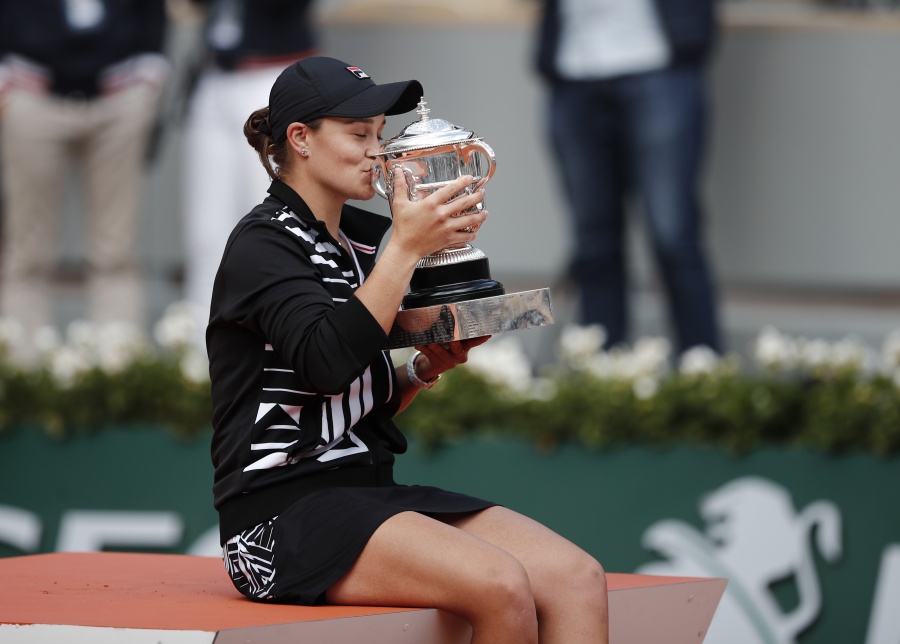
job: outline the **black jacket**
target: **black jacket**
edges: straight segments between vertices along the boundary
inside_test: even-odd
[[[243,60],[249,58],[297,55],[308,52],[316,47],[316,35],[310,14],[311,0],[192,0],[195,4],[207,6],[208,17],[205,33],[207,47],[217,67],[228,70],[240,65]],[[240,36],[227,46],[217,45],[210,33],[211,26],[226,5],[235,12]]]
[[[672,55],[671,64],[703,63],[707,60],[714,46],[717,32],[717,21],[715,13],[716,0],[654,0],[654,5],[660,20],[661,26]],[[538,25],[536,59],[536,68],[543,77],[551,81],[560,80],[555,64],[561,29],[561,19],[559,11],[559,0],[544,0],[542,15]]]
[[[353,293],[373,267],[378,245],[390,223],[388,219],[345,205],[340,227],[354,249],[355,263],[295,192],[283,182],[274,181],[269,191],[271,195],[239,222],[229,238],[214,285],[207,337],[213,404],[214,503],[219,512],[222,541],[277,514],[319,484],[324,473],[330,484],[361,484],[359,475],[377,477],[379,467],[389,471],[395,455],[406,450],[406,440],[391,420],[401,400],[383,329]]]
[[[163,50],[167,21],[165,0],[98,0],[102,13],[73,16],[74,20],[68,20],[63,0],[0,0],[0,59],[7,55],[16,55],[40,66],[50,77],[51,91],[63,95],[75,93],[87,97],[95,96],[99,93],[100,74],[110,66],[141,54],[160,54]],[[94,22],[92,15],[102,18]]]

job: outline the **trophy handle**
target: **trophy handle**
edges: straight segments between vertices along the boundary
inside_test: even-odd
[[[390,173],[386,170],[387,165],[383,162],[373,168],[373,173],[372,184],[377,194],[392,203],[393,195],[393,182],[387,180]],[[405,175],[408,188],[409,201],[418,201],[417,188],[417,182],[412,172],[401,163],[399,166],[401,170]]]
[[[374,167],[373,172],[372,185],[378,195],[390,202],[392,195],[392,185],[386,181],[384,168],[385,168],[383,159],[379,164]]]
[[[467,164],[471,164],[471,158],[473,154],[481,154],[486,158],[488,167],[486,174],[480,178],[473,189],[479,189],[492,177],[496,169],[496,162],[494,153],[492,149],[487,143],[479,139],[464,143],[460,147],[460,154],[463,161]]]

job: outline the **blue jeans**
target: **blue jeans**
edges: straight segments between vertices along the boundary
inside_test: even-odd
[[[651,72],[589,82],[563,82],[552,86],[549,109],[549,131],[572,216],[573,253],[572,270],[580,291],[582,324],[603,324],[608,334],[607,347],[628,341],[627,281],[625,249],[626,205],[633,197],[641,208],[660,276],[665,286],[668,305],[679,351],[702,344],[721,352],[714,287],[702,242],[699,186],[705,139],[706,105],[704,69],[675,67]]]

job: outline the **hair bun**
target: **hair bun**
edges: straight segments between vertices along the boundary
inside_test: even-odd
[[[272,132],[269,126],[268,119],[264,117],[260,118],[256,124],[256,130],[260,133],[267,136],[271,136]]]

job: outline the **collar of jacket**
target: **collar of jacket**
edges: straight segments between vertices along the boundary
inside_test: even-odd
[[[391,220],[383,216],[345,204],[342,209],[340,228],[352,240],[368,246],[377,247],[391,225]],[[274,180],[269,187],[268,192],[286,205],[301,219],[318,230],[327,233],[324,223],[317,219],[304,201],[290,186],[279,180]]]

